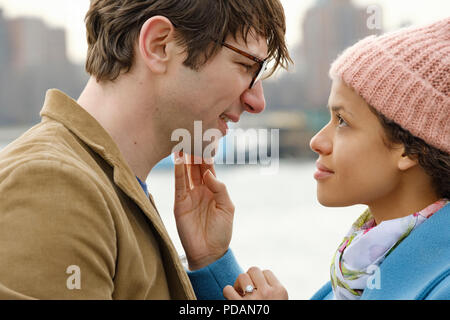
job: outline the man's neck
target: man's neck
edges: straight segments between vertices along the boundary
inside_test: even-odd
[[[151,107],[140,103],[145,100],[140,95],[142,91],[130,82],[128,83],[123,76],[120,84],[116,83],[98,84],[94,78],[91,78],[77,101],[79,105],[92,115],[110,135],[118,147],[134,174],[143,181],[145,181],[151,170],[157,163],[170,154],[170,145],[165,146],[163,141],[158,141],[158,137],[153,120]]]

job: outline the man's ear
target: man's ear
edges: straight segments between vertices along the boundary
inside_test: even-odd
[[[406,148],[402,147],[402,151],[401,155],[398,159],[398,166],[399,170],[404,171],[405,171],[419,164],[417,159],[412,159],[410,156],[406,155],[405,149]]]
[[[175,30],[173,25],[170,20],[162,16],[154,16],[146,21],[141,28],[139,39],[139,51],[144,62],[154,73],[162,74],[166,72],[168,63],[171,57],[174,53],[170,50],[173,46],[174,36]]]

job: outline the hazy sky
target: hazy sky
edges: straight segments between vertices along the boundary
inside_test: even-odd
[[[0,0],[0,6],[7,17],[14,17],[22,15],[33,16],[37,16],[45,20],[48,25],[53,26],[57,26],[66,28],[68,54],[70,59],[79,63],[84,63],[86,48],[84,16],[88,9],[89,5],[89,0]],[[450,0],[353,0],[354,3],[362,7],[366,7],[373,4],[378,4],[382,7],[385,27],[388,30],[395,28],[401,23],[408,20],[416,24],[421,24],[446,17],[450,15]],[[294,46],[300,39],[300,24],[305,12],[318,0],[281,0],[285,8],[287,19],[287,39],[290,47]]]

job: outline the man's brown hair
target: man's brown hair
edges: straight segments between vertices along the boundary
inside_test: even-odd
[[[219,51],[225,38],[230,35],[235,38],[240,36],[246,41],[252,27],[257,35],[267,39],[269,57],[275,60],[270,75],[279,67],[286,68],[291,61],[285,41],[286,24],[283,8],[279,0],[91,0],[91,5],[85,19],[87,31],[88,51],[86,65],[86,71],[98,80],[115,80],[122,71],[128,72],[133,64],[135,43],[138,39],[141,28],[146,20],[154,16],[160,15],[169,19],[175,27],[178,44],[185,48],[187,55],[184,65],[193,69],[198,70]]]

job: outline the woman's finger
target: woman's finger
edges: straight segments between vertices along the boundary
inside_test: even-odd
[[[223,289],[223,293],[224,297],[228,300],[243,300],[242,296],[235,290],[235,288],[229,285]]]
[[[255,286],[250,277],[247,273],[243,273],[241,274],[240,274],[234,284],[234,289],[242,295],[240,296],[244,296],[246,293],[246,288],[248,288],[248,286],[253,286],[251,287],[255,288]]]
[[[247,273],[250,277],[252,281],[255,285],[258,288],[262,288],[266,286],[268,284],[266,279],[263,273],[260,269],[256,267],[251,267],[247,272]]]
[[[264,270],[263,273],[264,276],[268,284],[273,287],[276,286],[281,285],[280,281],[278,280],[272,271],[268,270]]]

